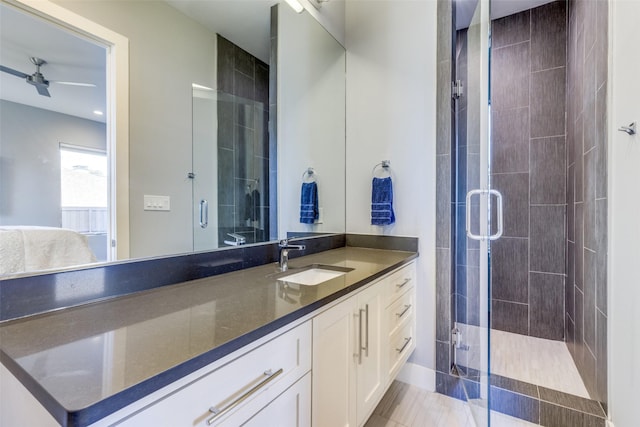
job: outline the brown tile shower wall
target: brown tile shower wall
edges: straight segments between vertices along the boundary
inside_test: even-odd
[[[218,72],[218,90],[242,99],[256,101],[255,105],[230,102],[230,98],[220,97],[218,103],[218,191],[219,245],[224,246],[223,240],[230,240],[226,233],[233,232],[245,236],[247,243],[266,241],[270,238],[270,185],[276,185],[270,173],[270,158],[275,157],[275,152],[269,143],[269,65],[265,63],[218,34],[217,38]]]
[[[565,134],[566,40],[566,2],[558,1],[496,20],[492,24],[492,59],[491,82],[492,127],[491,186],[504,195],[504,236],[491,244],[492,303],[492,328],[546,339],[563,340],[565,331],[564,301],[565,291],[566,140]]]
[[[607,255],[607,165],[606,107],[608,55],[608,4],[606,0],[576,0],[568,3],[567,96],[567,237],[566,241],[567,259],[567,279],[565,290],[566,340],[577,367],[592,398],[606,404],[607,400],[607,331],[606,265]]]

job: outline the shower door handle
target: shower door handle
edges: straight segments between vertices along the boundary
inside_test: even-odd
[[[488,193],[488,190],[474,189],[476,190],[471,190],[467,193],[466,198],[466,231],[467,237],[473,240],[485,240],[486,236],[479,234],[474,234],[471,229],[471,198],[475,195],[481,196]]]
[[[502,194],[498,191],[493,189],[489,190],[476,189],[468,192],[466,196],[466,233],[469,238],[473,240],[497,240],[503,235],[503,203]],[[471,198],[475,195],[482,196],[486,195],[488,196],[493,195],[496,197],[497,205],[497,230],[495,234],[490,235],[474,234],[471,229]]]
[[[497,230],[495,234],[488,236],[489,240],[497,240],[502,236],[503,232],[503,202],[502,195],[498,190],[491,189],[489,191],[489,195],[495,195],[497,203]]]
[[[199,223],[201,228],[207,228],[208,224],[208,201],[204,199],[202,199],[199,204]]]

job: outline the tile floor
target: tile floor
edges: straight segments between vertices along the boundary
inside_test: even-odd
[[[480,422],[476,424],[472,417],[471,412],[467,403],[435,392],[430,392],[402,382],[394,381],[374,412],[365,425],[365,427],[468,427],[483,426]],[[501,414],[492,412],[491,427],[532,427],[536,425]]]
[[[565,342],[532,337],[491,329],[491,373],[585,398],[590,398],[585,386]],[[481,365],[483,359],[479,349],[487,346],[487,329],[471,325],[457,324],[469,346],[469,351],[459,350],[458,361],[461,365],[481,371],[486,373],[486,367]]]
[[[566,345],[564,342],[525,336],[497,330],[491,330],[491,369],[492,373],[586,398],[590,398],[585,386]]]

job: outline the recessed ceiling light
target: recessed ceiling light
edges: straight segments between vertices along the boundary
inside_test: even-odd
[[[293,8],[295,12],[300,13],[304,10],[304,8],[301,3],[297,0],[286,0],[286,1],[289,5],[289,6]]]
[[[193,83],[192,84],[192,88],[195,89],[210,91],[214,91],[215,90],[209,87]]]
[[[102,116],[104,113],[102,111],[98,110],[94,110],[93,112],[95,115]]]

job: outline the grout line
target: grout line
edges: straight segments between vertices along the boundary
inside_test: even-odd
[[[530,270],[529,273],[539,274],[543,274],[550,275],[566,277],[567,275],[568,274],[562,273],[546,272],[542,271],[538,271]]]
[[[531,74],[541,73],[544,72],[556,70],[563,69],[563,68],[566,69],[566,65],[561,65],[563,66],[559,66],[545,69],[541,70],[531,71]]]
[[[547,139],[555,138],[566,137],[566,133],[564,134],[552,135],[536,137],[530,137],[530,140],[533,141]]]
[[[503,302],[507,303],[520,305],[524,305],[528,306],[529,304],[528,302],[526,303],[519,302],[501,299],[495,298],[493,298],[493,301]],[[508,331],[503,331],[506,332],[510,332]],[[510,333],[514,333],[516,332],[512,332]],[[523,334],[519,334],[517,335],[521,335]],[[523,336],[525,336],[524,334]]]
[[[529,39],[518,42],[509,44],[508,44],[497,47],[492,50],[497,51],[502,49],[511,47],[516,46],[527,43],[530,43],[531,40]]]
[[[494,176],[510,175],[521,174],[527,174],[530,172],[528,171],[515,171],[513,172],[492,172],[491,175]]]

